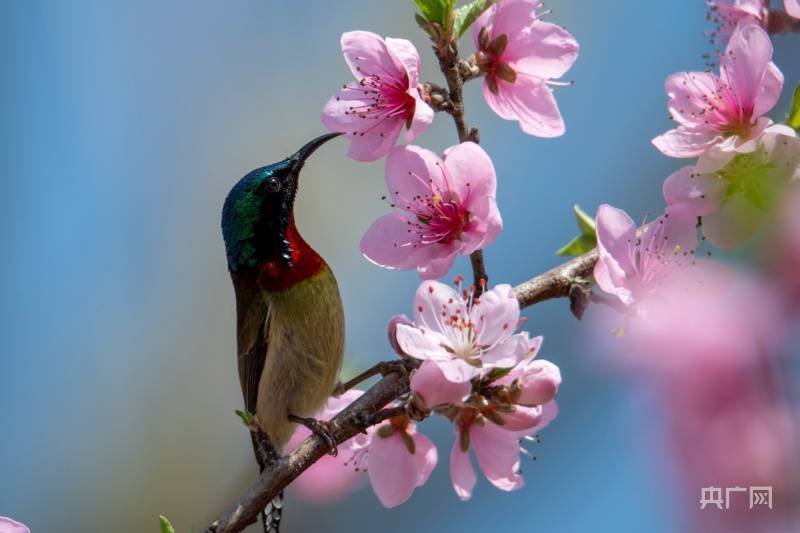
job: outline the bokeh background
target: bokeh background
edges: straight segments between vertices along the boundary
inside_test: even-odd
[[[234,302],[219,229],[220,208],[228,189],[249,170],[284,157],[323,129],[318,116],[324,102],[349,76],[338,47],[340,33],[357,28],[413,40],[423,56],[423,79],[439,81],[424,34],[414,25],[411,1],[71,1],[0,0],[0,184],[0,288],[0,515],[16,517],[37,532],[156,531],[158,513],[168,515],[180,532],[199,531],[256,477],[248,435],[233,412],[241,402],[234,360]],[[528,137],[487,110],[476,82],[467,87],[467,113],[496,164],[505,230],[486,254],[492,282],[518,283],[560,262],[553,252],[573,236],[572,203],[592,211],[603,201],[625,208],[636,219],[661,210],[660,181],[682,163],[662,156],[648,141],[669,126],[662,81],[673,71],[703,68],[707,44],[704,2],[551,0],[551,19],[569,28],[581,44],[581,57],[568,75],[576,84],[556,91],[567,126],[566,136],[550,140]],[[316,507],[291,497],[285,511],[284,531],[563,531],[672,532],[684,530],[687,508],[677,503],[661,425],[646,390],[596,354],[585,325],[570,316],[565,300],[527,310],[528,330],[545,335],[544,356],[560,365],[565,379],[559,398],[561,413],[535,449],[539,461],[523,463],[527,486],[516,493],[501,493],[481,479],[471,503],[461,503],[450,488],[447,463],[452,430],[440,420],[426,423],[425,431],[440,445],[440,464],[429,482],[399,509],[384,510],[368,488],[335,506]],[[392,355],[385,341],[385,323],[393,313],[409,312],[417,275],[379,270],[358,255],[358,240],[371,221],[384,212],[382,163],[359,164],[344,157],[345,142],[334,141],[312,158],[302,177],[296,217],[303,234],[331,264],[339,279],[347,314],[347,374]],[[792,86],[800,77],[800,37],[778,36],[775,59]],[[450,117],[440,116],[419,142],[438,151],[456,142]],[[789,105],[785,97],[772,115],[780,118]],[[464,260],[452,272],[469,273]]]

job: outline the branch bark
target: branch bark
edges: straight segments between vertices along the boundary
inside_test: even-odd
[[[311,435],[290,454],[275,461],[262,472],[259,477],[234,504],[221,514],[217,520],[206,529],[207,533],[232,533],[240,531],[256,521],[259,513],[278,494],[303,472],[330,450],[328,446],[319,436]],[[418,361],[404,358],[403,365],[393,365],[394,370],[390,372],[354,402],[332,419],[333,434],[337,444],[341,444],[370,427],[397,413],[393,408],[384,409],[387,405],[409,393],[409,372],[418,366]],[[590,285],[590,276],[597,259],[597,252],[593,250],[571,260],[519,285],[514,290],[521,309],[548,299],[563,297],[573,298],[575,286],[584,288]]]

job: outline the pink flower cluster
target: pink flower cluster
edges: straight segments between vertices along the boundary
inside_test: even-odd
[[[364,256],[377,265],[392,269],[415,269],[424,280],[446,275],[457,256],[467,255],[490,244],[503,226],[495,200],[496,176],[490,157],[476,144],[463,143],[446,151],[443,160],[431,152],[416,146],[394,147],[404,127],[406,141],[413,141],[431,125],[434,112],[419,80],[420,58],[413,44],[404,39],[384,38],[367,31],[346,32],[341,39],[342,53],[356,81],[347,84],[325,103],[321,120],[331,131],[346,133],[350,141],[348,155],[358,161],[375,161],[387,155],[386,174],[390,205],[396,211],[375,221],[362,239],[360,247]],[[564,124],[551,88],[576,60],[579,48],[574,38],[560,26],[543,21],[537,12],[541,7],[539,0],[500,0],[484,12],[472,26],[476,50],[472,62],[484,78],[484,95],[489,106],[504,119],[516,120],[527,134],[553,138],[564,133]]]
[[[501,490],[515,490],[523,486],[520,470],[520,453],[529,453],[520,445],[521,441],[535,441],[534,435],[548,424],[557,414],[555,400],[561,381],[560,370],[553,363],[535,358],[541,345],[541,337],[530,339],[527,332],[515,332],[521,322],[519,306],[508,285],[500,285],[475,299],[473,291],[453,288],[435,281],[421,283],[415,297],[413,320],[398,315],[390,323],[390,336],[404,357],[413,357],[423,362],[411,377],[412,398],[409,412],[418,412],[422,418],[434,411],[452,421],[456,435],[450,457],[450,472],[455,493],[463,500],[469,499],[477,480],[470,457],[470,449],[474,449],[479,467],[489,481]],[[321,502],[339,496],[358,485],[361,472],[366,471],[373,489],[384,507],[393,507],[406,501],[415,489],[426,482],[438,460],[437,450],[431,441],[418,431],[413,420],[407,414],[400,414],[341,445],[338,456],[324,458],[307,470],[294,486],[307,497]],[[332,398],[318,417],[328,419],[360,395],[361,391],[351,391],[338,398]],[[293,438],[290,448],[309,435],[302,427]]]

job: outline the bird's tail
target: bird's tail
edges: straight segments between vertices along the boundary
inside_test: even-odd
[[[262,521],[264,528],[264,533],[279,533],[282,514],[284,494],[282,490],[267,506],[261,513]]]

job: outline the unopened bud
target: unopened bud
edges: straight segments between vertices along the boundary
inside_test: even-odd
[[[526,369],[524,374],[518,378],[515,383],[519,387],[520,391],[516,400],[518,404],[528,406],[541,405],[554,399],[558,391],[561,381],[560,369],[554,364],[545,360],[534,360]],[[512,384],[512,389],[516,385]]]

